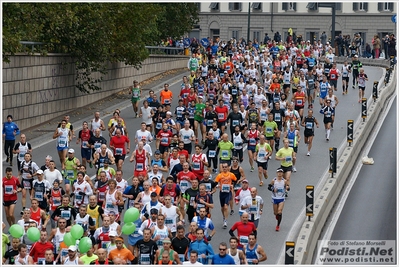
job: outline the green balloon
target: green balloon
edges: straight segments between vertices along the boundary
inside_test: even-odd
[[[84,234],[84,230],[82,226],[78,224],[77,224],[73,226],[72,227],[70,231],[70,232],[72,236],[75,240],[79,240],[83,235]]]
[[[125,223],[122,228],[122,233],[126,235],[128,235],[133,234],[136,228],[136,225],[132,222],[128,222],[130,223]]]
[[[88,237],[83,237],[79,242],[79,249],[80,253],[87,253],[89,251],[92,246],[92,242],[90,238]]]
[[[124,222],[127,223],[133,222],[137,220],[138,219],[140,215],[140,211],[136,208],[132,207],[127,210],[124,215]]]
[[[39,240],[40,238],[40,230],[38,228],[34,227],[30,227],[27,232],[27,236],[30,241],[35,242]]]
[[[64,236],[63,240],[65,244],[69,247],[69,246],[77,244],[76,243],[76,239],[74,239],[70,232],[68,234],[67,232]]]
[[[12,237],[17,238],[19,238],[23,236],[24,232],[24,231],[23,227],[18,224],[14,224],[10,227],[9,231]]]

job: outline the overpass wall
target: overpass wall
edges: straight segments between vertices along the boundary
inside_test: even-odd
[[[12,114],[20,129],[26,129],[48,121],[57,116],[65,114],[72,110],[79,108],[90,108],[90,105],[113,94],[117,93],[130,86],[134,80],[142,81],[160,74],[169,70],[182,68],[187,66],[187,56],[171,55],[152,55],[142,63],[142,67],[138,69],[123,63],[108,63],[108,73],[102,77],[105,78],[99,84],[102,90],[86,94],[81,92],[75,87],[76,83],[76,72],[72,59],[66,55],[50,54],[48,56],[32,55],[19,55],[11,56],[9,64],[3,62],[3,82],[2,86],[3,102],[3,112],[4,116]]]

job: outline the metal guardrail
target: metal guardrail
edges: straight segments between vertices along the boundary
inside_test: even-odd
[[[184,48],[172,47],[150,46],[145,46],[146,49],[148,49],[150,54],[175,55],[184,55]],[[20,44],[22,44],[22,47],[21,52],[40,53],[44,48],[43,46],[47,44],[47,43],[42,42],[24,41],[20,41]],[[58,44],[54,45],[54,51],[49,51],[47,52],[54,53],[63,53],[61,50],[62,45],[61,44]],[[66,51],[63,52],[66,53]]]

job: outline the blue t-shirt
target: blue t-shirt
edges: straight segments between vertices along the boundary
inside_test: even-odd
[[[227,254],[224,256],[219,255],[221,254],[215,254],[212,259],[212,265],[235,265],[235,261],[234,261],[233,257]]]

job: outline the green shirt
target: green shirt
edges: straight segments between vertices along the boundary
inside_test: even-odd
[[[231,158],[231,151],[234,147],[233,143],[229,141],[226,142],[222,141],[218,143],[218,148],[220,149],[219,154],[219,158],[223,160],[230,160]]]
[[[133,88],[132,91],[132,100],[136,101],[140,100],[141,91],[140,88]]]
[[[197,103],[195,106],[195,111],[194,118],[196,121],[200,121],[201,123],[203,120],[203,111],[205,107],[206,107],[204,103]]]
[[[87,256],[87,254],[85,255],[80,257],[81,260],[83,261],[84,265],[90,265],[91,262],[97,260],[98,258],[98,256],[94,254],[90,257]]]
[[[278,151],[276,154],[277,157],[283,157],[284,159],[281,164],[281,166],[286,167],[292,166],[292,156],[294,151],[292,147],[286,148],[284,147],[279,150]]]
[[[278,128],[277,123],[275,121],[271,121],[267,120],[264,123],[263,127],[264,127],[266,135],[265,133],[266,138],[267,137],[273,137],[274,135],[274,130],[277,130]]]
[[[2,250],[3,254],[2,252],[3,258],[7,250],[7,244],[11,243],[10,242],[9,238],[6,234],[2,233]]]

